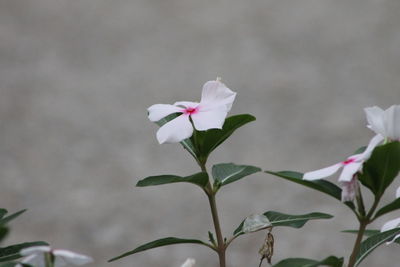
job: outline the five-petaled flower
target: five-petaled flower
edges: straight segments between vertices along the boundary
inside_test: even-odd
[[[375,147],[383,141],[383,137],[378,134],[371,139],[367,147],[363,153],[353,155],[349,157],[345,160],[328,167],[314,171],[306,172],[303,177],[304,180],[316,180],[328,177],[336,173],[339,169],[343,168],[341,175],[339,177],[339,181],[342,186],[342,201],[349,201],[353,200],[355,195],[355,191],[357,188],[357,180],[356,175],[362,168],[363,163],[368,160],[371,154]]]
[[[19,252],[23,256],[27,256],[20,262],[22,263],[15,266],[22,267],[22,264],[28,264],[37,267],[46,267],[46,255],[52,256],[50,258],[54,259],[54,267],[59,267],[64,266],[68,264],[79,265],[83,265],[92,262],[93,260],[92,258],[85,255],[79,254],[71,251],[59,249],[53,249],[48,246],[34,246],[36,247],[31,247],[23,249]]]
[[[156,122],[171,114],[178,113],[181,115],[164,124],[157,132],[157,139],[160,144],[167,143],[176,143],[191,137],[193,133],[193,127],[199,131],[204,131],[210,129],[221,129],[227,115],[230,110],[236,95],[237,94],[228,88],[218,79],[214,81],[209,81],[204,84],[200,103],[183,101],[174,103],[173,105],[165,104],[157,104],[153,105],[148,108],[148,117],[150,121]]]
[[[365,108],[365,111],[369,125],[367,126],[376,133],[381,135],[385,138],[387,138],[393,141],[400,141],[400,105],[394,105],[387,109],[383,110],[376,106]]]

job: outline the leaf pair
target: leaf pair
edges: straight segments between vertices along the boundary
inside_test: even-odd
[[[261,169],[257,167],[245,165],[238,165],[231,163],[223,163],[212,166],[212,173],[216,190],[220,187],[236,181],[254,173],[261,171]],[[137,187],[141,187],[159,185],[166,184],[182,182],[186,182],[194,184],[204,188],[207,184],[209,180],[208,174],[205,172],[200,172],[193,175],[183,177],[175,175],[166,175],[152,176],[145,178],[137,183]]]
[[[205,163],[210,153],[214,150],[228,138],[235,130],[248,123],[257,119],[253,116],[248,114],[239,114],[241,115],[236,115],[226,118],[222,129],[212,129],[205,131],[196,131],[191,138],[183,140],[181,143],[186,150],[199,162]],[[157,122],[157,125],[161,126],[178,116],[177,114],[172,114]]]
[[[332,218],[332,216],[328,214],[320,213],[313,213],[301,215],[290,215],[272,211],[269,211],[264,214],[268,219],[272,226],[286,226],[290,227],[299,228],[303,226],[308,220],[321,219],[325,219]],[[122,254],[109,260],[109,262],[114,261],[133,254],[147,250],[159,247],[178,244],[188,244],[186,243],[205,245],[203,246],[211,247],[210,245],[202,241],[194,239],[185,239],[173,237],[167,237],[150,242],[138,247],[131,251]],[[235,231],[233,235],[238,236],[244,234],[243,229],[244,222],[243,221]]]

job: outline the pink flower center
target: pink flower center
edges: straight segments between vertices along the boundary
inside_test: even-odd
[[[189,115],[190,115],[198,113],[199,109],[198,111],[198,107],[192,108],[193,107],[188,107],[182,111],[184,113],[182,114]]]
[[[354,158],[350,158],[342,162],[342,164],[347,165],[356,161],[356,159]]]

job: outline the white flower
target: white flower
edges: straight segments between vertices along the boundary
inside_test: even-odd
[[[45,257],[46,253],[53,255],[55,259],[54,266],[59,267],[64,266],[68,264],[79,265],[83,265],[92,262],[93,260],[92,258],[85,255],[75,253],[67,250],[57,249],[52,249],[48,246],[34,246],[36,247],[31,247],[23,249],[19,252],[23,256],[27,256],[20,262],[22,263],[31,265],[35,267],[45,267]],[[17,267],[23,267],[20,263]]]
[[[400,105],[394,105],[387,109],[388,110],[383,110],[377,106],[369,107],[364,109],[366,114],[368,123],[369,123],[368,127],[378,134],[382,135],[383,137],[388,138],[393,141],[396,140],[400,141]]]
[[[195,259],[191,258],[189,258],[180,266],[183,267],[193,267],[195,264]]]
[[[344,168],[339,178],[339,182],[350,182],[355,174],[361,169],[362,165],[370,156],[373,150],[384,138],[380,135],[375,135],[370,141],[368,146],[364,152],[360,154],[356,154],[349,157],[344,161],[340,162],[328,167],[314,171],[305,173],[302,179],[309,180],[316,180],[328,177],[332,175],[337,172],[340,168]]]
[[[169,115],[175,113],[182,113],[179,116],[163,125],[157,132],[157,139],[160,144],[167,143],[177,143],[192,136],[193,132],[192,120],[195,130],[204,131],[210,129],[221,129],[235,98],[236,93],[232,91],[217,79],[216,81],[209,81],[204,84],[200,103],[183,101],[174,103],[174,105],[164,104],[157,104],[153,105],[148,108],[148,117],[150,121],[156,122]]]

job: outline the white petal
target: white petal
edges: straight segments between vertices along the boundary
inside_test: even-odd
[[[157,139],[160,144],[167,143],[177,143],[182,141],[192,136],[193,132],[193,127],[189,120],[189,115],[183,114],[163,125],[157,132]]]
[[[354,174],[355,174],[361,169],[363,162],[353,162],[344,166],[341,174],[339,178],[339,181],[342,182],[350,182],[353,178]]]
[[[236,95],[236,93],[232,91],[228,88],[224,84],[217,80],[215,81],[209,81],[204,84],[200,103],[205,104],[209,106],[221,106],[221,105],[225,107],[228,113],[231,108],[233,103]]]
[[[195,108],[200,104],[197,102],[181,101],[177,102],[175,102],[174,105],[177,106],[182,106],[186,108]]]
[[[191,258],[189,258],[180,266],[183,267],[193,267],[195,264],[195,259]]]
[[[399,198],[400,196],[400,187],[398,187],[396,191],[396,198]]]
[[[34,266],[43,266],[45,265],[44,254],[45,253],[42,253],[38,254],[30,255],[26,257],[22,260],[21,259],[21,263],[28,264]]]
[[[366,161],[370,157],[372,152],[375,148],[377,146],[384,140],[384,137],[382,135],[378,134],[371,139],[366,149],[362,154],[354,155],[355,156],[356,156],[358,160]]]
[[[149,120],[154,122],[158,121],[167,116],[174,113],[181,112],[182,112],[182,108],[173,105],[163,104],[157,104],[150,106],[148,109],[148,116]]]
[[[225,119],[227,115],[227,112],[225,108],[217,108],[209,110],[203,111],[202,106],[199,107],[199,112],[191,115],[193,122],[195,128],[200,131],[204,131],[210,129],[221,129],[224,123]]]
[[[399,226],[400,222],[400,218],[396,218],[396,219],[391,220],[387,222],[382,226],[381,231],[382,232],[386,231],[391,230]]]
[[[369,107],[364,109],[365,112],[367,117],[367,120],[369,124],[369,128],[370,128],[378,134],[380,134],[386,137],[386,133],[384,123],[384,111],[380,108],[376,106],[372,107]]]
[[[386,131],[387,136],[384,136],[389,138],[392,140],[399,140],[400,138],[400,106],[396,105],[398,106],[392,106],[388,109],[385,112],[385,120],[384,120]]]
[[[76,265],[83,265],[92,262],[93,260],[92,258],[85,255],[80,254],[66,250],[54,250],[53,253],[56,257],[60,257],[68,263]]]
[[[52,249],[48,246],[33,246],[35,247],[31,247],[23,249],[19,252],[22,256],[25,256],[39,253],[50,252],[51,250]]]
[[[303,179],[306,180],[316,180],[328,177],[332,175],[338,171],[343,165],[342,163],[337,163],[337,164],[321,169],[315,171],[307,172],[303,175]]]

